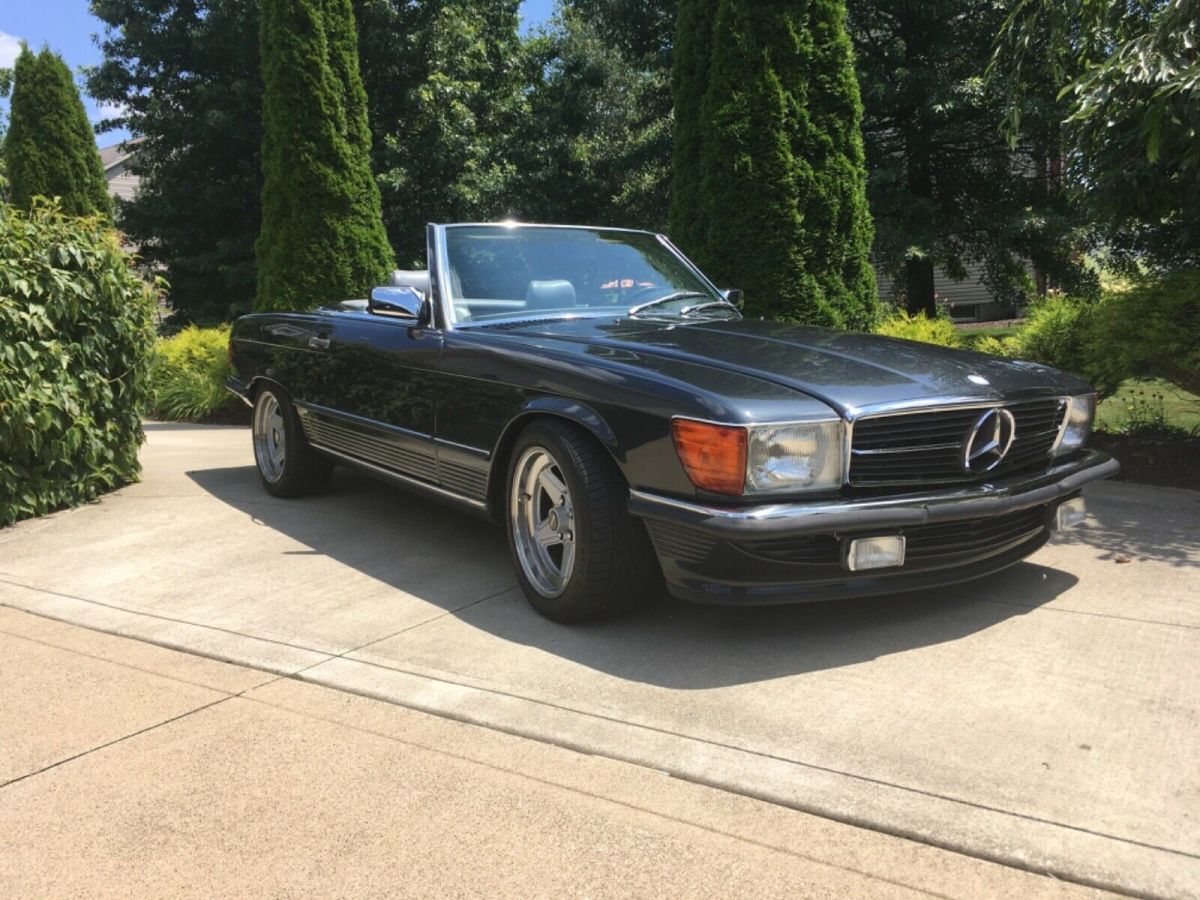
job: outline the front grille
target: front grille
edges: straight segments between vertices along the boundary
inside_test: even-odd
[[[890,532],[906,536],[906,554],[903,568],[892,571],[908,571],[962,564],[999,554],[1044,535],[1049,523],[1049,506],[1040,506],[992,518],[921,525]],[[881,533],[877,532],[843,532],[836,535],[806,535],[741,542],[737,545],[743,552],[765,560],[806,566],[835,568],[841,566],[844,541]],[[813,576],[820,577],[820,572],[813,572]]]
[[[964,483],[999,477],[1046,466],[1066,409],[1065,400],[1054,398],[1004,404],[1015,419],[1014,440],[1006,457],[995,469],[985,475],[966,473],[962,463],[964,446],[974,425],[989,407],[985,406],[964,409],[932,410],[864,417],[854,423],[849,479],[851,486],[872,487]]]

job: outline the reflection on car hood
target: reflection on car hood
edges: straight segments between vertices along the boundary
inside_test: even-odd
[[[604,355],[618,348],[627,362],[636,363],[639,354],[721,366],[800,390],[846,413],[886,403],[909,402],[920,403],[954,399],[989,400],[1087,391],[1087,384],[1065,373],[1032,363],[1007,360],[970,352],[882,337],[748,319],[676,323],[654,320],[604,317],[505,324],[503,331],[592,355]]]

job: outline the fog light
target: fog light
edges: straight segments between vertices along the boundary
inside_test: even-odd
[[[897,567],[904,565],[906,538],[899,535],[889,535],[851,540],[847,546],[846,567],[851,571],[858,571]]]
[[[1084,522],[1087,513],[1085,500],[1081,496],[1063,502],[1057,507],[1055,528],[1058,532],[1077,526]]]

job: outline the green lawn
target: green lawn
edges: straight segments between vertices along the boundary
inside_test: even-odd
[[[1133,379],[1125,383],[1118,392],[1101,403],[1098,410],[1096,424],[1097,430],[1114,431],[1122,430],[1129,422],[1131,417],[1143,419],[1148,415],[1155,416],[1161,404],[1164,424],[1190,431],[1200,430],[1200,397],[1162,381]]]

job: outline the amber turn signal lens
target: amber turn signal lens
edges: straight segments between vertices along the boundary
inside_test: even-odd
[[[736,495],[743,493],[746,471],[747,447],[746,428],[720,425],[676,418],[673,422],[673,435],[678,455],[690,479],[697,488],[717,493]]]

